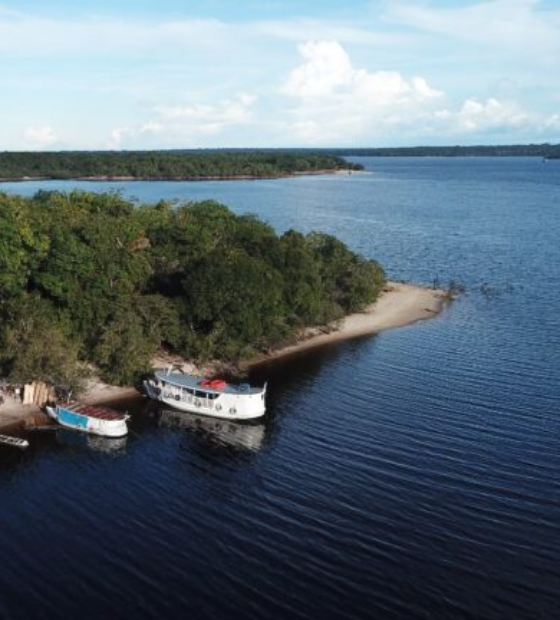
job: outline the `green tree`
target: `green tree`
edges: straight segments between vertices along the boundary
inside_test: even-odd
[[[79,347],[68,335],[67,330],[68,326],[57,314],[51,304],[35,295],[25,295],[20,301],[8,323],[4,325],[0,361],[5,372],[13,382],[26,382],[39,381],[77,393],[81,390],[89,373],[85,364],[79,361]]]

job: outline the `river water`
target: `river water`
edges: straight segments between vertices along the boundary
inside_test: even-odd
[[[129,438],[114,442],[62,432],[33,436],[27,453],[0,448],[0,495],[3,507],[0,534],[0,618],[164,618],[331,619],[549,619],[558,617],[560,603],[560,162],[543,163],[537,158],[361,158],[369,173],[266,181],[177,183],[88,183],[66,182],[3,184],[4,191],[30,194],[40,188],[116,189],[143,202],[216,198],[239,212],[254,212],[280,231],[317,229],[336,234],[356,250],[382,261],[390,277],[426,283],[460,280],[468,290],[437,319],[382,334],[333,345],[260,369],[253,380],[269,382],[268,414],[261,424],[239,425],[136,406]]]

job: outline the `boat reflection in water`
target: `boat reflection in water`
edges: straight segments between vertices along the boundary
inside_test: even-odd
[[[99,452],[103,452],[109,454],[116,454],[125,452],[127,441],[127,437],[113,438],[87,434],[67,429],[60,428],[56,430],[56,439],[59,444],[69,447],[90,449]]]
[[[168,409],[162,409],[159,413],[158,424],[164,427],[186,429],[214,444],[254,452],[258,451],[262,447],[265,437],[265,424],[258,423],[237,422]]]

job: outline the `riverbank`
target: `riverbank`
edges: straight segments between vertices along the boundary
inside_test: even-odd
[[[290,356],[300,352],[327,344],[405,326],[437,316],[443,309],[447,296],[446,291],[439,289],[431,289],[416,285],[392,282],[388,282],[378,300],[362,312],[350,315],[338,322],[325,327],[307,328],[295,343],[266,353],[240,363],[239,369],[244,371],[272,360]],[[80,400],[88,404],[104,404],[132,398],[138,395],[138,391],[131,386],[120,387],[107,384],[99,380],[93,380],[88,383],[85,392]],[[24,428],[26,420],[33,419],[40,411],[38,407],[30,405],[24,405],[11,399],[0,406],[0,433],[14,431]],[[153,368],[176,366],[190,373],[205,376],[216,372],[216,368],[209,364],[204,367],[198,367],[186,359],[170,354],[161,354],[152,361]]]
[[[137,181],[150,182],[191,182],[214,181],[237,181],[260,180],[273,180],[306,176],[335,175],[349,175],[360,171],[342,168],[327,169],[304,171],[295,171],[291,173],[282,173],[266,175],[217,175],[155,176],[109,175],[101,175],[66,177],[38,176],[8,177],[0,178],[0,183],[17,183],[49,181],[77,181],[100,182],[133,182]]]
[[[340,321],[324,328],[307,328],[299,340],[295,343],[256,357],[241,364],[242,369],[248,369],[275,359],[286,357],[302,351],[331,343],[405,326],[437,316],[443,309],[447,296],[446,290],[433,289],[411,284],[388,282],[378,300],[362,312],[349,315]]]
[[[23,405],[20,401],[13,398],[4,397],[4,401],[0,408],[0,434],[13,434],[25,430],[26,426],[33,421],[36,417],[42,415],[39,407],[35,405]]]
[[[412,324],[435,317],[442,311],[448,298],[445,290],[427,288],[422,286],[395,282],[388,282],[378,300],[362,312],[349,315],[340,321],[324,327],[307,328],[295,343],[288,345],[239,363],[238,370],[245,371],[269,361],[289,356],[305,350],[331,343],[371,334]],[[132,398],[139,393],[134,388],[112,386],[99,381],[91,381],[82,400],[89,404],[99,404]],[[168,353],[162,353],[152,360],[152,368],[177,368],[194,375],[205,376],[216,374],[219,370],[215,364],[209,363],[204,366],[197,366],[187,359]]]

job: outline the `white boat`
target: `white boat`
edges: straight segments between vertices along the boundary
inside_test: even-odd
[[[128,434],[127,420],[131,417],[105,407],[77,404],[71,405],[57,405],[53,407],[46,406],[47,414],[62,426],[72,429],[106,437],[122,437]]]
[[[2,444],[22,449],[29,447],[29,443],[27,440],[16,437],[0,434],[0,444]]]
[[[245,420],[261,417],[265,412],[265,405],[266,385],[262,388],[253,387],[248,384],[233,385],[219,379],[209,380],[182,373],[164,371],[155,371],[154,377],[144,382],[144,387],[149,397],[179,410],[204,415],[235,420]]]

